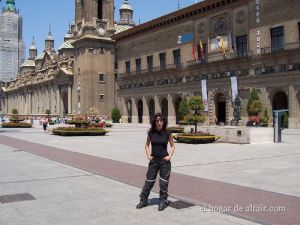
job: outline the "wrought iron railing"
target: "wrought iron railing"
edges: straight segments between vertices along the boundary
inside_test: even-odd
[[[261,53],[262,55],[267,54],[276,53],[285,51],[289,51],[293,50],[300,49],[300,42],[296,42],[292,43],[288,43],[283,46],[269,47],[261,48]]]
[[[150,68],[148,69],[134,71],[126,73],[119,74],[119,79],[120,79],[131,76],[143,75],[148,74],[160,72],[175,70],[181,70],[183,68],[183,64],[181,63],[179,64],[171,64],[163,66]]]
[[[193,60],[187,62],[186,64],[187,66],[191,66],[199,64],[205,64],[214,62],[227,60],[239,58],[246,58],[252,56],[252,51],[247,51],[249,52],[238,52],[223,54],[224,53],[213,54],[209,54],[207,58],[203,59]]]

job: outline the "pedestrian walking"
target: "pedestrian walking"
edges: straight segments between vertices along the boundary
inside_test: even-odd
[[[165,116],[160,113],[156,113],[153,118],[146,142],[145,149],[147,157],[149,160],[148,170],[146,176],[146,180],[140,195],[140,203],[135,208],[139,209],[147,206],[148,200],[149,195],[151,190],[154,185],[158,172],[160,176],[159,183],[160,188],[159,197],[159,201],[158,210],[160,211],[165,209],[168,205],[168,187],[171,169],[171,160],[173,156],[175,148],[172,136],[170,132],[166,130],[167,126],[167,121]],[[170,143],[170,153],[167,149],[168,143]],[[150,148],[150,142],[151,144],[151,151]]]

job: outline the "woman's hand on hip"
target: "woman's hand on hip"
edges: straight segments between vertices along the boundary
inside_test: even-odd
[[[167,156],[162,159],[169,161],[171,160],[171,156]]]
[[[153,158],[151,155],[148,155],[147,157],[150,162]]]

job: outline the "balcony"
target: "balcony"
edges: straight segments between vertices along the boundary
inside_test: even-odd
[[[202,60],[202,59],[195,60],[189,61],[187,62],[187,66],[192,66],[200,64],[206,64],[221,61],[234,59],[238,59],[245,58],[249,57],[253,55],[252,51],[247,51],[249,52],[237,52],[224,54],[219,52],[217,54],[215,53],[209,53],[207,59]]]
[[[274,53],[289,51],[300,49],[300,42],[296,42],[294,43],[288,43],[281,47],[280,46],[278,47],[271,47],[261,48],[261,53],[262,55]]]
[[[136,76],[145,75],[156,73],[171,71],[181,70],[183,68],[183,64],[170,64],[165,66],[155,67],[151,68],[142,70],[134,71],[126,73],[119,74],[119,80],[123,80],[122,79]]]

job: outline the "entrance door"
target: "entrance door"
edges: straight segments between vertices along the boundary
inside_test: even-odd
[[[150,125],[155,114],[155,104],[153,99],[151,99],[149,103],[149,111]]]
[[[216,120],[218,125],[225,125],[226,123],[226,100],[224,95],[223,94],[219,94],[216,100]]]
[[[168,100],[164,98],[162,101],[161,110],[162,108],[162,114],[165,116],[167,121],[168,121]]]
[[[143,123],[143,104],[142,100],[139,100],[138,103],[138,123]]]

